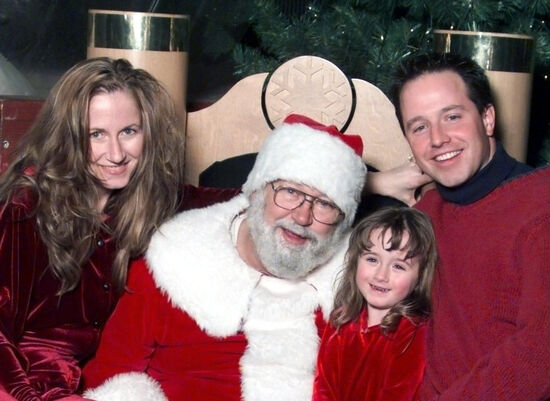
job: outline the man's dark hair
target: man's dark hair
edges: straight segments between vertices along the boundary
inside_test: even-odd
[[[475,62],[469,58],[455,54],[449,53],[429,53],[410,57],[401,63],[398,67],[393,76],[393,83],[390,94],[393,105],[394,104],[397,116],[402,129],[404,130],[404,127],[400,105],[400,95],[406,83],[426,73],[434,73],[448,71],[457,73],[464,81],[467,89],[468,97],[476,106],[481,115],[489,105],[494,104],[489,82],[484,70]]]

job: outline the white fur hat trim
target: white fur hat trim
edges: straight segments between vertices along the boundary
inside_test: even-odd
[[[266,139],[257,157],[255,164],[248,177],[242,191],[248,196],[256,190],[262,190],[267,183],[280,179],[306,185],[311,187],[325,194],[345,213],[345,223],[349,226],[353,221],[365,181],[366,167],[361,158],[355,153],[353,149],[341,140],[323,131],[312,128],[305,124],[297,123],[285,124],[274,130]]]

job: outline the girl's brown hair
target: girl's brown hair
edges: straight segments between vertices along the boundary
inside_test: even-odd
[[[162,85],[146,71],[134,68],[124,59],[95,58],[80,62],[65,73],[51,91],[30,131],[23,140],[17,157],[0,179],[0,200],[7,201],[20,190],[27,188],[37,195],[35,214],[41,238],[47,247],[50,267],[61,282],[59,294],[75,289],[80,279],[81,269],[93,251],[99,232],[103,230],[115,238],[117,251],[113,266],[113,280],[122,290],[125,284],[129,260],[145,252],[153,231],[177,210],[179,199],[179,189],[183,181],[183,155],[184,143],[183,126],[176,113],[172,99]],[[89,166],[89,104],[92,97],[99,92],[110,92],[125,91],[133,97],[140,111],[144,143],[143,152],[127,186],[112,192],[103,211],[97,211],[99,181],[92,173]],[[104,214],[113,218],[108,225],[104,223]]]
[[[420,211],[405,207],[392,207],[382,209],[361,220],[354,229],[349,240],[349,246],[346,256],[346,264],[341,276],[335,298],[333,310],[330,317],[331,323],[336,327],[357,319],[362,309],[366,307],[366,302],[356,283],[357,266],[359,258],[373,246],[370,237],[374,230],[381,229],[382,239],[387,232],[391,234],[389,251],[401,249],[407,250],[406,259],[417,257],[419,264],[419,272],[417,282],[410,294],[404,299],[392,307],[381,323],[381,328],[384,333],[390,333],[396,329],[402,316],[414,320],[427,318],[431,311],[430,297],[432,281],[437,261],[437,255],[434,231],[429,217]],[[402,245],[402,240],[406,232],[409,236],[407,243]]]

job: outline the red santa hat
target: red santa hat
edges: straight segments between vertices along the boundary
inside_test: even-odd
[[[256,161],[243,187],[243,191],[247,196],[257,190],[262,190],[267,183],[277,180],[291,181],[309,186],[325,194],[345,213],[345,222],[348,226],[352,224],[360,198],[366,175],[366,167],[361,158],[363,146],[361,137],[357,135],[344,135],[334,126],[326,126],[304,116],[294,114],[288,116],[280,127],[275,129],[266,139],[258,154]]]

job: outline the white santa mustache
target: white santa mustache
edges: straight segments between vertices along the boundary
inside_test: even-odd
[[[320,240],[319,235],[309,229],[294,222],[284,219],[275,220],[274,229],[280,227],[304,238],[308,240],[313,244],[317,244]]]

